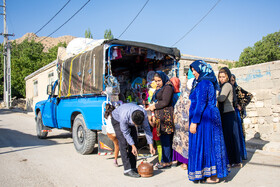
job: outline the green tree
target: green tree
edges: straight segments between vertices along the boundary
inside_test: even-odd
[[[56,59],[57,57],[57,50],[59,46],[61,46],[66,47],[66,43],[60,43],[52,48],[47,52],[43,52],[44,46],[40,43],[38,43],[33,40],[32,41],[24,40],[22,43],[18,44],[15,42],[12,43],[11,56],[11,67],[12,71],[11,78],[12,96],[14,97],[15,96],[19,98],[24,97],[25,97],[25,82],[24,78],[42,67],[50,63]]]
[[[237,67],[263,63],[278,60],[280,60],[280,31],[268,35],[264,37],[259,41],[255,43],[253,47],[248,47],[244,49],[239,58],[239,62],[235,63]]]
[[[106,30],[108,29],[106,29],[104,33],[104,39],[113,39],[114,37],[111,31],[111,29]]]
[[[91,32],[89,27],[88,30],[85,31],[85,38],[91,38],[92,40],[93,36]]]
[[[18,44],[16,44],[15,40],[12,44],[11,57],[11,79],[12,95],[18,97],[25,97],[25,82],[24,78],[28,75],[37,70],[45,65],[46,65],[42,60],[44,46],[40,43],[36,43],[33,39],[30,43],[28,40],[24,40],[22,43]]]

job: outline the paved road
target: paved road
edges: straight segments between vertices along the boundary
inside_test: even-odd
[[[45,140],[41,140],[36,137],[34,117],[23,113],[8,110],[0,109],[0,187],[21,186],[65,186],[69,187],[76,186],[80,187],[85,186],[139,186],[143,187],[154,186],[205,186],[205,184],[194,184],[187,179],[186,171],[184,171],[179,167],[162,171],[158,170],[154,172],[154,176],[150,178],[142,178],[136,179],[127,177],[123,175],[123,167],[113,167],[113,156],[101,156],[97,155],[97,149],[95,149],[93,154],[87,155],[80,155],[75,150],[71,136],[69,132],[61,130],[53,130]],[[280,176],[280,157],[258,153],[249,153],[249,158],[242,169],[233,168],[229,176],[215,186],[251,186],[255,187],[268,186],[280,186],[279,182]]]

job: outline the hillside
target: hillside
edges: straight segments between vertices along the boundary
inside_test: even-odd
[[[38,41],[44,40],[40,43],[42,43],[44,47],[44,52],[46,52],[51,48],[55,46],[59,43],[61,42],[61,43],[65,42],[67,44],[76,37],[67,35],[65,36],[57,37],[59,38],[47,37],[48,38],[44,39],[46,37],[39,37],[33,33],[26,33],[25,35],[20,38],[12,41],[16,41],[16,43],[20,43],[24,41],[26,39],[28,39],[28,41],[35,40],[35,42],[40,42]]]

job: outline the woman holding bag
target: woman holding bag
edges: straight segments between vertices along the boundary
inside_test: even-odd
[[[162,169],[170,167],[172,163],[172,142],[174,130],[173,115],[173,110],[172,101],[174,89],[172,84],[168,77],[164,72],[160,71],[156,71],[155,75],[154,76],[154,81],[155,81],[157,85],[157,89],[154,94],[152,98],[152,100],[155,104],[148,107],[147,110],[154,111],[155,115],[155,124],[157,132],[157,134],[160,138],[161,143],[162,147],[162,159],[160,162],[162,163],[157,166],[160,169]]]

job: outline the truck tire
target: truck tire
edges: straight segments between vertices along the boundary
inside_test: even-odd
[[[80,115],[77,115],[74,121],[72,135],[75,148],[77,152],[83,155],[92,153],[96,142],[96,132],[92,131],[93,130],[88,129],[86,125],[83,117],[82,114],[78,114]]]
[[[42,119],[42,117],[40,110],[37,116],[36,123],[36,129],[37,137],[41,139],[45,139],[47,137],[48,133],[49,132],[44,132],[42,131],[44,127]]]

